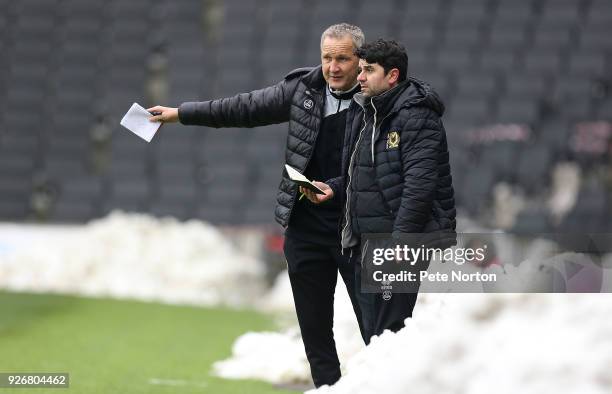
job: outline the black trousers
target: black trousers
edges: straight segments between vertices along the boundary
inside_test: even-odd
[[[364,293],[360,291],[361,287],[361,255],[359,247],[355,247],[351,255],[350,262],[355,268],[355,279],[357,287],[356,293],[361,311],[364,340],[368,345],[372,336],[381,334],[386,330],[397,332],[405,326],[404,321],[406,318],[411,317],[417,300],[418,293],[392,293],[390,299],[384,299],[382,293]],[[423,264],[422,260],[419,264]]]
[[[343,257],[339,247],[324,246],[320,244],[301,240],[291,237],[285,238],[284,250],[288,265],[289,276],[298,320],[307,358],[309,362],[313,381],[316,387],[326,384],[331,386],[341,377],[340,366],[333,335],[334,295],[338,271],[342,276],[352,303],[362,335],[365,339],[363,328],[361,324],[361,314],[355,291],[355,278],[354,265],[349,262],[348,253]]]

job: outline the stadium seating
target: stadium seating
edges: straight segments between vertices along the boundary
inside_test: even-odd
[[[0,161],[0,220],[86,221],[115,209],[137,210],[186,219],[196,217],[220,224],[271,225],[276,191],[284,159],[286,124],[246,130],[165,125],[150,144],[144,143],[117,124],[132,103],[178,105],[182,102],[227,96],[276,83],[293,68],[319,63],[319,38],[323,29],[334,22],[351,22],[362,26],[368,40],[384,37],[398,39],[408,50],[410,74],[428,82],[439,92],[447,107],[446,124],[459,210],[487,222],[493,186],[501,181],[519,186],[534,205],[547,197],[551,168],[559,161],[577,161],[591,182],[581,193],[574,211],[556,228],[545,208],[532,208],[517,215],[516,231],[602,229],[610,220],[608,181],[601,176],[610,172],[609,147],[604,157],[577,153],[570,146],[578,124],[585,122],[612,122],[612,2],[605,0],[536,0],[514,1],[486,0],[391,0],[364,2],[314,0],[307,2],[272,0],[164,1],[22,0],[13,2],[0,0]],[[525,142],[501,138],[491,143],[476,143],[466,138],[473,128],[493,128],[499,124],[518,124],[533,131]],[[42,193],[49,198],[50,204],[35,203]],[[582,226],[595,218],[601,226]]]

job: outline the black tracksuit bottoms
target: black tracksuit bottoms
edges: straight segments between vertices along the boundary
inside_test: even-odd
[[[350,261],[355,270],[355,279],[357,287],[356,294],[361,312],[363,332],[365,343],[369,344],[372,336],[377,335],[381,335],[386,329],[395,332],[400,330],[405,326],[404,319],[411,317],[418,297],[418,293],[392,293],[390,299],[384,299],[382,293],[369,293],[361,292],[361,258],[360,247],[354,247],[352,250]],[[419,264],[423,264],[422,260]]]
[[[356,288],[354,266],[349,261],[348,252],[343,256],[339,247],[327,246],[291,237],[286,237],[284,247],[285,256],[287,260],[289,276],[298,320],[307,358],[309,362],[313,381],[316,387],[333,384],[341,377],[340,366],[333,335],[334,295],[338,272],[341,274],[351,300],[362,335],[364,334],[361,322],[361,314],[355,292]]]

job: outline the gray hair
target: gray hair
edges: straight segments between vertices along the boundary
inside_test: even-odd
[[[348,35],[351,39],[355,48],[356,49],[360,48],[365,42],[365,37],[363,31],[357,26],[346,23],[342,23],[338,24],[335,24],[327,28],[323,33],[321,37],[321,47],[326,36],[327,37],[339,39]]]

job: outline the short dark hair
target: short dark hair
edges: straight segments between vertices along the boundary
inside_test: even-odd
[[[387,40],[379,39],[373,42],[364,44],[362,47],[355,50],[356,56],[372,64],[377,63],[383,68],[386,75],[391,69],[396,68],[399,70],[399,76],[398,81],[401,82],[407,78],[408,66],[408,57],[405,48],[393,40]]]

